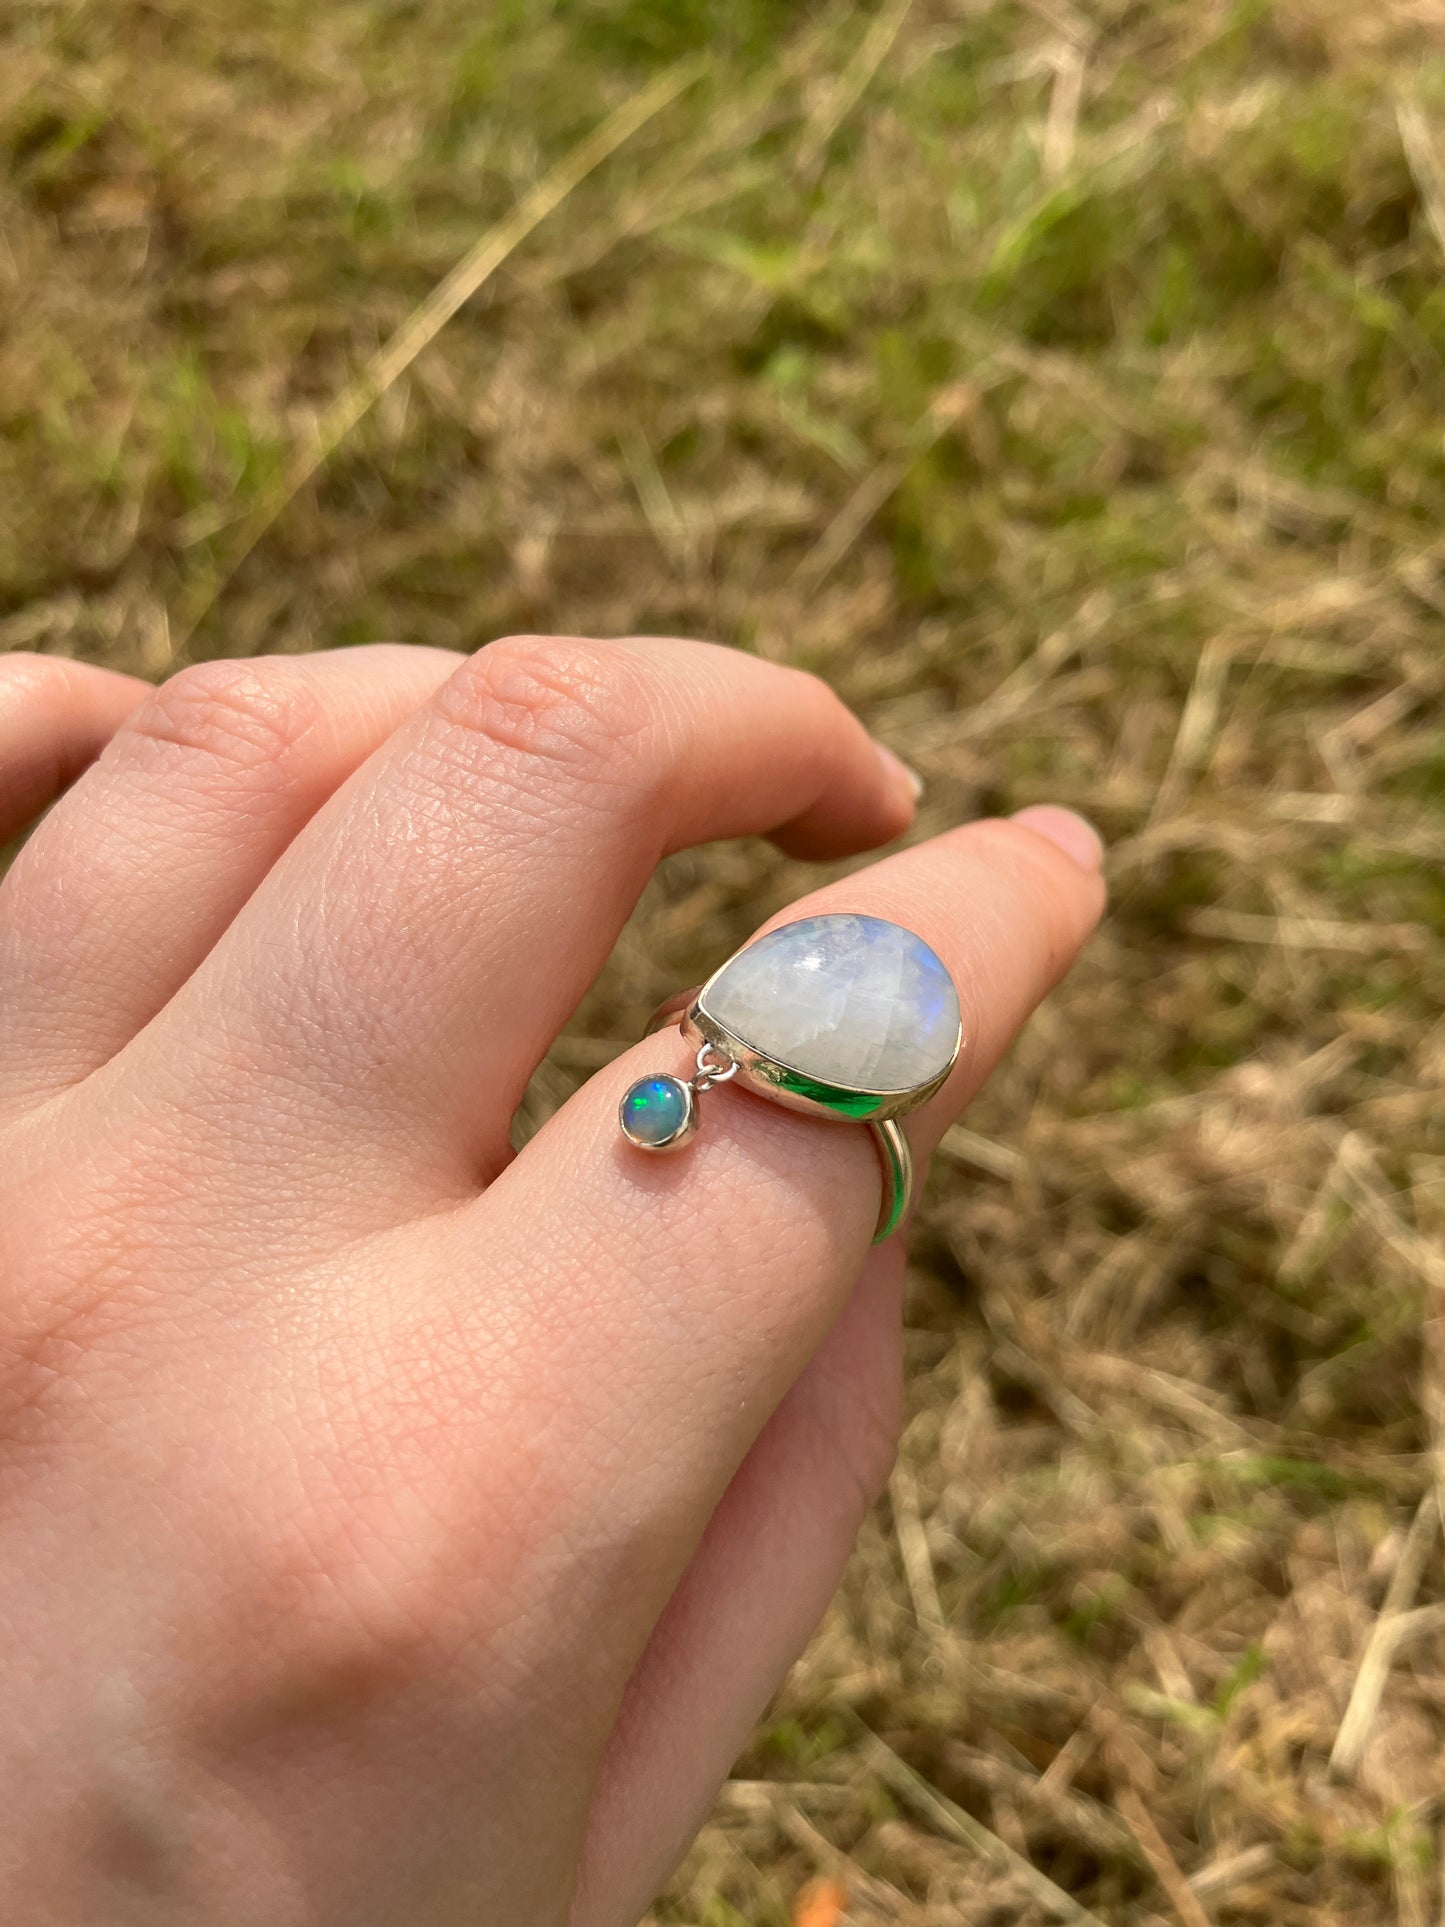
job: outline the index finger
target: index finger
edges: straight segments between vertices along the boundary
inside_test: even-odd
[[[760,1428],[821,1341],[860,1274],[879,1208],[879,1161],[866,1129],[796,1114],[727,1085],[708,1092],[698,1140],[680,1156],[651,1160],[618,1138],[617,1103],[631,1081],[650,1071],[686,1072],[690,1048],[670,1032],[632,1049],[572,1098],[480,1200],[462,1208],[452,1222],[454,1276],[474,1279],[483,1252],[489,1280],[484,1309],[450,1305],[453,1320],[496,1319],[501,1299],[522,1352],[537,1338],[536,1380],[553,1384],[586,1450],[578,1500],[588,1508],[660,1506],[682,1534],[705,1519]],[[977,1091],[1034,1007],[1071,964],[1104,907],[1099,872],[1024,821],[979,822],[882,861],[805,899],[778,921],[836,911],[886,918],[921,936],[943,960],[959,992],[966,1048],[939,1093],[904,1122],[920,1160]]]

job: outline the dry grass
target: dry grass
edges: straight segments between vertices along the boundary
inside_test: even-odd
[[[33,3],[1,22],[0,639],[161,671],[178,657],[393,636],[465,646],[510,628],[700,632],[821,669],[927,777],[923,829],[1044,797],[1083,806],[1109,833],[1115,906],[1104,934],[940,1159],[915,1245],[909,1422],[898,1473],[825,1628],[746,1757],[657,1921],[780,1927],[810,1875],[842,1879],[851,1923],[1431,1927],[1445,1918],[1445,1544],[1436,1471],[1445,1408],[1442,1083],[1445,611],[1445,66],[1438,0],[1153,4],[922,0],[865,11],[742,0],[286,5]],[[643,1011],[799,887],[795,869],[751,846],[675,861],[534,1094],[545,1107],[635,1030]],[[282,510],[327,408],[445,275],[609,109],[701,50],[701,75],[524,239]]]

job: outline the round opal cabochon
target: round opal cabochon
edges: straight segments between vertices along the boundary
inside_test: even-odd
[[[809,1077],[831,1085],[881,1092],[899,1092],[928,1084],[949,1066],[959,1044],[960,1010],[955,986],[938,956],[917,935],[890,921],[861,915],[833,914],[803,919],[770,932],[730,958],[705,988],[700,1002],[708,1015],[755,1051]]]
[[[638,1081],[624,1094],[620,1109],[622,1128],[631,1141],[643,1148],[663,1149],[679,1136],[688,1124],[691,1105],[688,1088],[680,1079],[666,1075],[655,1075]]]

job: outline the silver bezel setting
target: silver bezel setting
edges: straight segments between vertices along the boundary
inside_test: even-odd
[[[921,1105],[942,1088],[958,1060],[964,1042],[961,1022],[946,1062],[935,1076],[922,1084],[900,1089],[884,1089],[830,1084],[755,1048],[717,1019],[708,1008],[708,994],[713,984],[728,970],[734,958],[727,959],[701,987],[669,1001],[656,1015],[653,1024],[680,1019],[682,1034],[691,1042],[708,1042],[739,1065],[739,1081],[757,1093],[798,1112],[849,1122],[872,1122],[897,1117]]]

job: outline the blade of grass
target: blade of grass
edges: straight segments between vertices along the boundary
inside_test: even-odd
[[[799,150],[798,163],[800,170],[807,171],[815,167],[844,121],[865,94],[897,39],[911,9],[912,0],[892,0],[875,18]]]
[[[1433,1540],[1440,1523],[1437,1494],[1433,1486],[1420,1501],[1384,1599],[1365,1646],[1347,1706],[1330,1755],[1330,1769],[1342,1778],[1351,1778],[1357,1771],[1385,1690],[1393,1658],[1410,1631],[1422,1624],[1412,1610]],[[1440,1609],[1427,1607],[1421,1610],[1438,1615]]]
[[[980,1821],[935,1788],[868,1727],[859,1720],[858,1729],[866,1754],[878,1775],[908,1806],[945,1836],[971,1849],[990,1865],[1013,1875],[1048,1915],[1073,1927],[1105,1927],[1103,1920],[1076,1901]]]
[[[1135,1788],[1125,1787],[1115,1797],[1118,1810],[1134,1835],[1159,1884],[1184,1927],[1211,1927],[1210,1919],[1198,1896],[1190,1887],[1161,1832]]]

